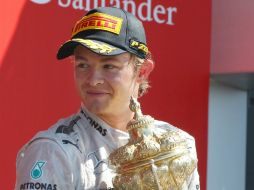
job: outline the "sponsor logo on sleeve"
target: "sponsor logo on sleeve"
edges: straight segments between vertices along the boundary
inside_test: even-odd
[[[46,161],[37,161],[34,165],[31,170],[30,175],[32,178],[33,179],[39,179],[43,174],[43,168],[46,163]]]

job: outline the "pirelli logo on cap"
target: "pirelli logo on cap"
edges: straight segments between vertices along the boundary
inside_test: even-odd
[[[72,33],[72,37],[78,33],[82,31],[88,30],[91,29],[102,30],[111,32],[117,34],[119,34],[122,26],[122,23],[123,19],[102,13],[97,13],[99,12],[92,14],[91,14],[82,18],[81,20],[76,23],[73,29]]]

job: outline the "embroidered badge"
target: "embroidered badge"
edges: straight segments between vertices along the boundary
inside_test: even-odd
[[[42,169],[46,162],[44,161],[37,161],[34,165],[32,169],[31,170],[30,174],[32,178],[32,179],[36,179],[40,178],[43,174],[43,170]]]

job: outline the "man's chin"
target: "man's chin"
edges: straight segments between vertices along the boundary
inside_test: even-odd
[[[85,105],[88,110],[92,113],[98,115],[100,115],[106,112],[106,107],[108,107],[102,104],[104,103],[97,103],[99,102],[89,105]]]

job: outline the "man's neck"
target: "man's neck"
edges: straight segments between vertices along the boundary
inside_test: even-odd
[[[127,125],[132,118],[133,118],[134,114],[133,112],[129,111],[127,112],[129,113],[125,113],[116,115],[98,115],[98,117],[99,117],[109,125],[113,128],[118,129],[123,131],[127,131]]]

